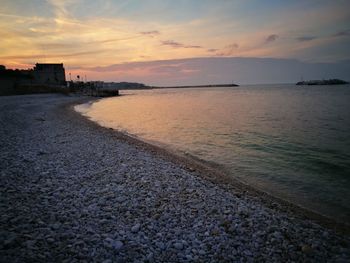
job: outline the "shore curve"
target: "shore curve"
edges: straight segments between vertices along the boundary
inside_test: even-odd
[[[343,230],[324,224],[293,208],[253,190],[248,186],[227,182],[225,177],[218,176],[219,171],[187,157],[178,156],[168,151],[107,128],[101,127],[72,110],[73,105],[86,101],[91,98],[71,97],[55,95],[0,97],[1,147],[1,191],[0,222],[2,235],[0,257],[6,262],[40,261],[61,262],[65,260],[111,262],[118,261],[143,262],[260,261],[276,262],[303,261],[345,261],[349,259],[349,238]]]

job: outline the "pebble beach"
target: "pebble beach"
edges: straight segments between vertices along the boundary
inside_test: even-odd
[[[0,262],[219,262],[350,262],[350,240],[348,235],[318,221],[287,210],[282,202],[269,202],[266,198],[237,187],[228,187],[207,178],[202,170],[189,168],[188,164],[173,160],[161,152],[127,139],[121,133],[101,127],[75,112],[73,106],[89,100],[84,97],[44,94],[0,97]]]

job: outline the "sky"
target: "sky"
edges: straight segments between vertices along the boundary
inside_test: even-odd
[[[70,72],[73,79],[78,74],[93,80],[118,81],[138,81],[153,85],[181,85],[204,84],[199,82],[214,82],[241,81],[245,83],[274,82],[278,81],[287,82],[306,74],[305,78],[312,77],[350,77],[336,72],[349,72],[350,51],[350,0],[293,0],[288,1],[274,0],[102,0],[1,0],[0,11],[0,64],[4,64],[7,68],[31,68],[36,63],[65,63],[67,79]],[[278,76],[274,80],[273,72],[280,63],[286,65],[285,70],[295,67],[296,63],[301,67],[290,75],[280,70]],[[272,76],[268,78],[258,72],[267,70]],[[326,68],[330,69],[335,74],[328,74]]]

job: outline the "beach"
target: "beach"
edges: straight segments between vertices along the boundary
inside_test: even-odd
[[[173,155],[165,150],[159,149],[110,129],[101,127],[75,112],[72,106],[91,100],[85,97],[43,94],[19,96],[0,97],[1,192],[0,217],[1,233],[0,262],[73,262],[77,261],[116,262],[320,262],[347,262],[350,257],[350,241],[346,230],[333,222],[263,194],[247,186],[227,182],[227,178],[197,162]]]

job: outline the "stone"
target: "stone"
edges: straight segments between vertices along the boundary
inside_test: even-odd
[[[3,245],[9,247],[15,244],[17,237],[18,236],[14,233],[10,233],[7,237],[3,243]]]
[[[120,250],[124,245],[122,241],[118,240],[114,241],[112,243],[113,248],[117,250]]]
[[[178,250],[182,250],[184,248],[183,243],[179,242],[175,242],[174,244],[174,248]]]
[[[164,250],[165,248],[165,244],[162,242],[157,242],[156,244],[159,249]]]
[[[54,243],[55,242],[54,238],[47,238],[47,242],[50,243]]]
[[[132,233],[136,233],[139,232],[141,225],[138,223],[132,227],[131,230]]]
[[[301,248],[302,252],[306,253],[307,254],[311,253],[312,251],[312,250],[311,246],[310,246],[306,244],[307,245],[303,245]]]

